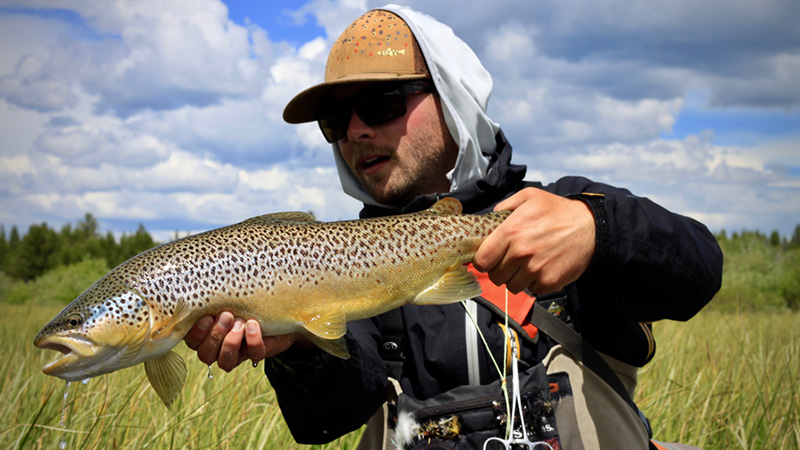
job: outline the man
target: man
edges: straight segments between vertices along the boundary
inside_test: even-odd
[[[481,245],[474,258],[474,267],[514,294],[524,290],[541,295],[559,291],[575,329],[608,361],[631,393],[635,384],[635,370],[653,358],[654,344],[647,323],[663,319],[688,320],[708,302],[720,287],[722,257],[714,238],[702,224],[671,212],[628,191],[570,176],[547,186],[526,187],[524,166],[511,164],[511,145],[485,111],[492,86],[491,78],[469,47],[446,26],[429,17],[403,7],[391,6],[367,12],[350,25],[333,45],[326,68],[325,82],[300,93],[287,105],[283,117],[292,124],[318,120],[324,136],[331,144],[344,191],[364,203],[361,218],[421,211],[445,195],[460,199],[467,214],[510,209],[513,213]],[[276,392],[285,419],[298,443],[324,443],[362,426],[386,400],[389,370],[381,348],[388,330],[401,334],[401,370],[394,372],[405,395],[421,401],[462,386],[485,385],[500,377],[478,345],[475,327],[461,304],[443,306],[403,306],[400,313],[349,323],[346,339],[351,358],[343,361],[314,348],[301,334],[261,337],[258,323],[224,314],[200,319],[185,339],[203,362],[231,370],[247,358],[255,362],[268,358],[264,368]],[[570,436],[561,435],[564,447],[647,448],[646,429],[637,416],[614,393],[588,387],[595,377],[549,339],[521,343],[520,356],[525,368],[544,360],[549,372],[568,372],[576,395],[576,417],[590,424]],[[487,306],[467,302],[492,353],[502,353],[507,338]],[[599,425],[605,416],[613,418],[613,426]]]

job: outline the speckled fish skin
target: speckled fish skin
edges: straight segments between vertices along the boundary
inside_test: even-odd
[[[38,333],[34,342],[37,347],[59,350],[65,355],[44,367],[44,372],[67,380],[81,380],[145,362],[151,383],[168,406],[182,386],[158,387],[177,376],[173,372],[184,362],[169,350],[181,340],[199,317],[227,310],[240,317],[259,320],[264,336],[301,331],[324,350],[341,358],[349,357],[342,337],[346,330],[345,322],[374,316],[405,304],[445,304],[480,295],[480,286],[465,268],[482,240],[507,217],[508,211],[480,215],[462,215],[460,202],[447,197],[425,212],[371,219],[322,223],[303,213],[280,213],[261,216],[233,225],[184,238],[146,251],[115,268],[73,301]]]

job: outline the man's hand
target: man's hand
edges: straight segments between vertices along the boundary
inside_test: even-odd
[[[215,318],[211,316],[204,316],[196,322],[184,339],[188,347],[197,351],[198,357],[201,361],[209,365],[217,362],[218,366],[228,373],[240,364],[248,359],[255,363],[283,352],[293,345],[300,335],[292,334],[262,337],[259,323],[255,320],[246,320],[233,316],[231,312],[224,311]]]
[[[512,214],[485,239],[474,256],[473,265],[477,270],[488,273],[490,280],[498,286],[505,284],[511,293],[517,293],[527,288],[534,293],[543,294],[557,291],[578,279],[589,268],[595,249],[595,220],[590,208],[584,202],[558,196],[536,188],[526,188],[495,206],[495,210],[513,210]]]

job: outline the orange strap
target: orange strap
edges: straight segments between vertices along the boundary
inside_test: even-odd
[[[530,323],[530,314],[536,298],[522,292],[515,294],[508,292],[508,314],[510,318],[519,323],[531,338],[535,338],[538,330],[535,326]],[[506,288],[503,286],[497,286],[491,281],[486,273],[479,272],[469,263],[466,268],[475,275],[482,289],[482,297],[496,306],[501,310],[505,310]]]

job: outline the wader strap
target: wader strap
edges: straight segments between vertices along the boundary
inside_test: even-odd
[[[634,411],[642,420],[648,432],[649,437],[652,438],[652,432],[649,422],[637,406],[614,371],[590,345],[582,336],[551,314],[539,303],[535,302],[530,321],[542,332],[560,344],[579,361],[606,382]]]
[[[398,380],[401,378],[403,363],[405,359],[404,352],[404,335],[405,331],[403,315],[401,310],[399,308],[388,311],[380,316],[383,322],[383,328],[381,333],[383,341],[379,350],[381,358],[386,364],[389,373],[389,377]]]

